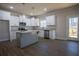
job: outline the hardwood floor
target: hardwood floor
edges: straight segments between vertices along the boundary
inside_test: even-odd
[[[57,40],[48,40],[44,39],[46,40],[38,40],[40,41],[36,43],[27,47],[20,49],[22,48],[17,48],[14,43],[15,42],[10,43],[12,42],[4,42],[0,43],[0,55],[3,56],[68,56],[69,55],[74,56],[78,56],[79,54],[79,42],[71,41]]]

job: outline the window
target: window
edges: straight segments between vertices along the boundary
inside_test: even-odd
[[[30,22],[30,26],[39,26],[39,18],[35,18],[33,17],[34,18],[29,18]]]
[[[78,26],[78,17],[73,17],[75,18],[69,18],[69,37],[77,38]]]
[[[40,20],[40,27],[46,27],[47,25],[46,24],[46,20],[42,20],[41,22]]]

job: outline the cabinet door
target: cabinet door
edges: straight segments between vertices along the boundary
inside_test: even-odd
[[[18,31],[18,27],[16,26],[11,26],[10,29],[10,40],[13,41],[11,40],[16,39],[16,31]]]
[[[50,31],[50,36],[49,34],[50,39],[55,39],[55,30],[51,30],[53,31]]]
[[[11,16],[10,21],[9,19],[10,23],[10,26],[19,26],[19,18],[15,16]]]
[[[47,16],[46,19],[47,25],[55,25],[55,16],[51,15],[53,16]]]
[[[40,30],[38,35],[41,37],[44,37],[44,31],[42,30]]]
[[[10,18],[10,12],[0,10],[0,19],[5,20],[9,20]]]

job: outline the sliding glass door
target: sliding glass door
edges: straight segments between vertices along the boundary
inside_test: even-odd
[[[68,39],[71,40],[77,40],[78,36],[78,17],[72,17],[68,19],[68,29],[67,27],[68,31]]]

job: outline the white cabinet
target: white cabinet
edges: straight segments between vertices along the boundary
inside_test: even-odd
[[[51,39],[55,39],[56,37],[56,31],[54,30],[49,30],[49,38]],[[39,34],[38,35],[39,37],[43,37],[44,39],[44,30],[39,30]]]
[[[0,19],[5,20],[9,20],[10,18],[10,12],[5,11],[1,10],[0,11]]]
[[[39,19],[37,18],[31,18],[30,20],[31,26],[39,26]]]
[[[10,20],[10,26],[19,26],[19,17],[15,16],[11,16],[9,22]]]
[[[16,32],[17,43],[17,47],[23,48],[28,46],[34,43],[38,42],[38,37],[35,32],[35,34],[33,33],[32,35],[32,32],[28,31],[26,32]]]
[[[31,22],[30,19],[27,19],[26,22],[26,26],[31,26]]]
[[[0,10],[0,19],[5,20],[9,20],[10,24],[10,26],[19,26],[19,17],[15,16],[11,16],[11,13],[7,11]]]
[[[55,39],[55,34],[56,34],[55,30],[50,30],[49,35],[50,39]]]
[[[55,15],[51,15],[53,16],[47,16],[46,19],[47,25],[55,25],[55,20],[56,22]]]
[[[35,18],[36,22],[36,26],[39,26],[40,25],[39,22],[40,21],[38,17],[36,20]]]
[[[10,41],[14,40],[15,38],[16,40],[16,31],[18,31],[18,26],[10,26]]]
[[[31,20],[31,26],[35,26],[35,19],[33,18],[29,19]]]
[[[15,38],[16,40],[16,31],[10,31],[10,41],[14,40]]]
[[[29,18],[28,17],[23,15],[24,16],[20,16],[19,18],[20,20],[18,21],[22,22],[25,22],[26,24],[26,26],[39,26],[39,18],[33,18],[35,17]]]
[[[38,36],[40,37],[44,37],[44,30],[39,30],[39,32]]]

